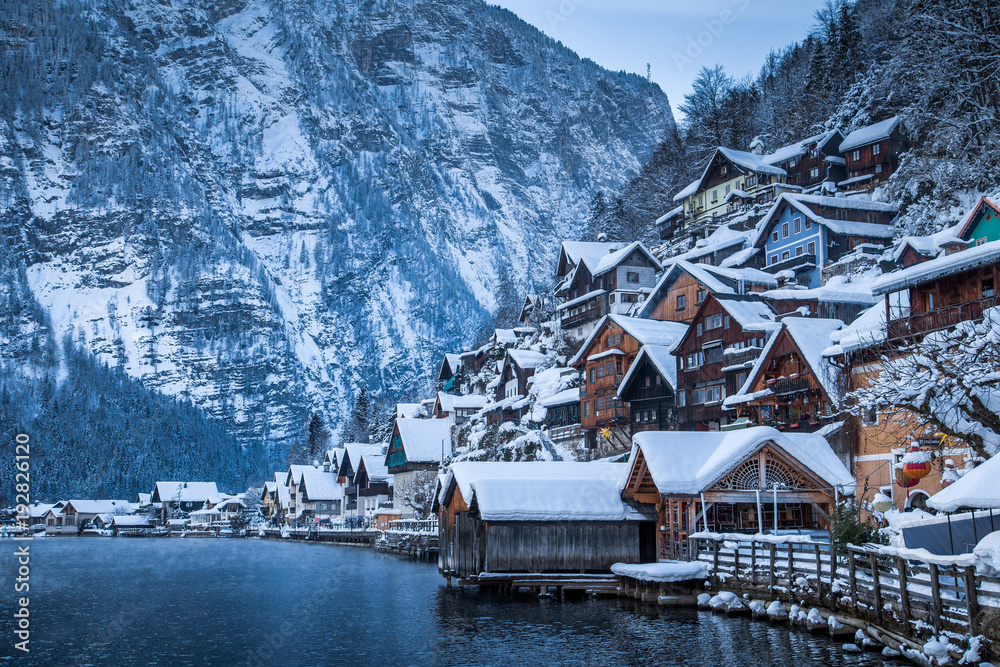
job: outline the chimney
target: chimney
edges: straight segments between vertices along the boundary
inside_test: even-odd
[[[753,154],[758,155],[763,155],[763,142],[760,137],[755,137],[752,141],[750,145],[750,150]]]
[[[942,244],[945,250],[945,256],[956,254],[954,253],[960,252],[968,248],[968,244],[965,242],[955,240],[957,241],[950,241]]]
[[[547,354],[547,345],[543,344],[541,344],[539,350],[541,354]]]
[[[602,243],[607,241],[607,235],[603,232],[599,234],[597,238],[599,242],[603,242]]]

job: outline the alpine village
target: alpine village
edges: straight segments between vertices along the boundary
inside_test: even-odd
[[[782,146],[758,136],[745,145],[718,145],[689,167],[696,179],[663,199],[668,202],[634,239],[589,223],[584,240],[562,240],[547,289],[520,296],[516,321],[440,358],[433,391],[397,404],[385,441],[330,442],[309,462],[260,472],[264,485],[233,494],[201,479],[160,481],[134,499],[76,499],[32,504],[0,529],[8,535],[138,538],[237,538],[352,545],[435,563],[446,587],[475,587],[496,595],[556,599],[614,596],[657,607],[694,607],[831,636],[849,652],[875,652],[922,665],[977,664],[1000,658],[1000,459],[991,457],[1000,447],[1000,300],[1000,192],[983,195],[960,210],[929,212],[946,223],[932,233],[907,235],[898,224],[906,202],[888,195],[887,183],[905,164],[917,140],[906,115],[836,125]],[[594,220],[607,210],[595,197]]]

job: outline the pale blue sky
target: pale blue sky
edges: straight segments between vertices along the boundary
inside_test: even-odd
[[[508,9],[583,56],[588,57],[607,69],[635,72],[645,75],[647,62],[651,65],[653,79],[665,91],[678,118],[677,108],[691,88],[691,83],[700,66],[721,63],[731,76],[741,76],[758,72],[768,52],[804,38],[814,22],[814,12],[825,0],[698,0],[683,2],[673,0],[486,0]]]

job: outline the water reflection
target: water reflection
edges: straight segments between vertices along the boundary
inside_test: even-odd
[[[731,619],[693,610],[665,610],[616,599],[557,601],[522,596],[514,599],[462,589],[446,590],[434,566],[375,555],[367,549],[259,541],[160,539],[56,539],[36,540],[32,545],[32,652],[29,660],[17,657],[6,637],[0,645],[0,664],[75,665],[535,665],[881,665],[879,657],[845,655],[834,641],[743,619]],[[1,590],[13,590],[12,568],[3,567]],[[13,608],[10,594],[3,595],[2,614],[9,619]]]

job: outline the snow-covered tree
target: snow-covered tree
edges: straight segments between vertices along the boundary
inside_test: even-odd
[[[413,475],[399,481],[394,489],[394,495],[401,500],[402,504],[414,510],[420,519],[425,519],[430,516],[437,486],[437,471],[416,471]]]
[[[981,320],[960,323],[954,330],[934,332],[898,347],[886,348],[882,354],[880,371],[867,386],[854,390],[848,397],[854,413],[861,414],[874,411],[905,414],[916,423],[916,437],[933,437],[939,433],[967,443],[979,456],[990,457],[1000,449],[1000,324],[1000,309],[988,309]]]

